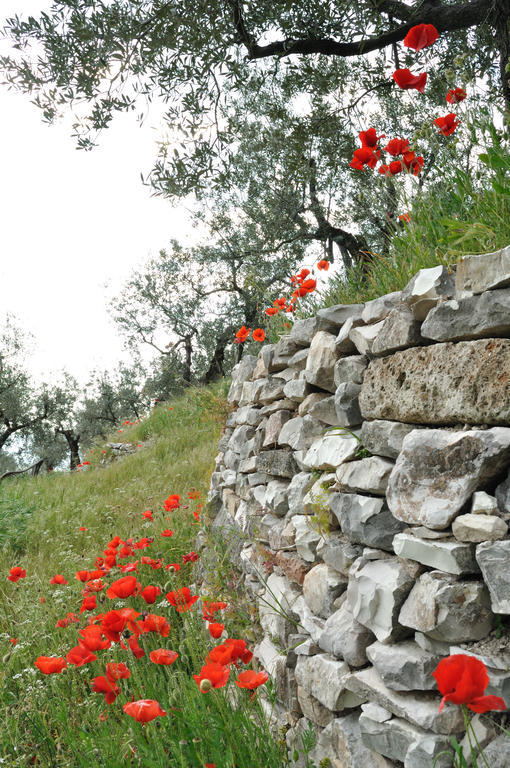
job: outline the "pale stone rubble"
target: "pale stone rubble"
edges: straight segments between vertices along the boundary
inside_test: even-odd
[[[494,649],[497,616],[510,613],[510,247],[492,254],[466,256],[453,273],[442,266],[421,270],[405,289],[360,305],[328,307],[315,317],[295,321],[289,335],[263,347],[258,357],[245,355],[235,369],[228,398],[234,410],[228,417],[211,481],[209,508],[215,526],[226,530],[230,556],[244,576],[246,588],[258,605],[262,636],[254,655],[274,679],[277,702],[264,705],[277,730],[284,728],[292,767],[306,766],[303,744],[310,731],[316,735],[310,758],[317,765],[326,758],[336,768],[452,768],[450,737],[465,738],[461,709],[449,704],[439,713],[440,698],[432,673],[440,659],[452,653],[470,653],[486,663],[491,681],[488,692],[503,696],[510,707],[510,645]],[[477,716],[476,731],[494,766],[510,765],[510,742]]]

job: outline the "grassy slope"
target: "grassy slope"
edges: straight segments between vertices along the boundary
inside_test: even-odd
[[[152,633],[139,638],[147,656],[136,661],[129,651],[118,647],[97,652],[97,660],[80,668],[70,667],[62,675],[43,675],[33,667],[38,655],[63,655],[77,643],[77,623],[63,629],[55,629],[56,620],[80,608],[82,584],[74,578],[76,570],[89,569],[113,536],[156,536],[150,548],[135,555],[163,556],[168,563],[182,561],[182,554],[193,548],[197,529],[191,507],[165,514],[161,504],[168,495],[176,493],[185,498],[192,487],[205,496],[225,412],[225,384],[212,389],[189,392],[169,406],[162,403],[145,421],[115,437],[129,442],[148,441],[137,453],[102,466],[100,447],[90,457],[91,471],[4,482],[0,487],[0,532],[4,546],[0,553],[0,652],[4,660],[0,672],[0,754],[2,765],[77,766],[204,766],[208,761],[220,768],[235,765],[244,768],[282,765],[280,749],[269,738],[256,701],[249,702],[249,692],[232,687],[201,695],[191,675],[199,672],[208,649],[220,642],[207,637],[198,604],[193,612],[178,615],[163,597],[166,591],[193,583],[192,564],[183,565],[178,575],[141,565],[137,577],[143,585],[160,585],[163,593],[153,606],[146,606],[140,597],[128,598],[126,604],[167,617],[172,625],[169,638]],[[103,673],[107,661],[125,661],[131,669],[131,679],[119,681],[123,693],[108,708],[108,719],[99,720],[106,708],[102,694],[91,692],[90,679]],[[143,727],[123,713],[122,706],[131,697],[157,699],[168,714]],[[178,651],[181,657],[169,668],[150,663],[148,652],[161,647]],[[239,636],[234,604],[216,620],[225,622],[230,637]],[[27,578],[12,585],[5,577],[14,564],[27,569]],[[69,580],[68,586],[50,586],[49,578],[59,572]],[[96,612],[121,607],[119,601],[103,598]],[[154,513],[154,522],[145,521],[140,514],[149,507]],[[174,536],[160,539],[160,532],[171,526]],[[122,575],[116,567],[105,581],[110,582]],[[10,642],[11,636],[19,640],[14,648]]]

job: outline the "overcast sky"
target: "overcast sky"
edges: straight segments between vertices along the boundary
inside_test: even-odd
[[[150,190],[142,185],[140,174],[149,170],[156,155],[157,124],[155,115],[141,129],[133,116],[119,116],[103,135],[99,147],[91,152],[77,151],[70,135],[69,125],[60,124],[50,127],[42,123],[39,111],[27,98],[0,86],[0,141],[1,163],[0,198],[0,323],[6,312],[14,312],[23,327],[36,336],[36,350],[30,364],[37,378],[49,379],[52,373],[64,367],[83,381],[94,366],[112,367],[122,355],[122,343],[106,312],[107,298],[120,288],[132,269],[165,246],[171,236],[185,241],[190,228],[182,212],[160,198],[150,197]],[[15,13],[25,15],[49,6],[48,0],[1,0],[0,21]]]

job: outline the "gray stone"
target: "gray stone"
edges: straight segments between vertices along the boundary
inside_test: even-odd
[[[306,575],[303,582],[303,596],[308,607],[312,613],[325,619],[330,615],[335,599],[345,591],[347,587],[347,578],[328,566],[324,563],[320,563],[312,568]]]
[[[488,589],[483,583],[474,581],[463,581],[454,576],[438,571],[430,571],[420,576],[403,605],[398,620],[401,625],[415,629],[434,639],[444,642],[459,642],[471,640],[480,640],[488,635],[493,625],[493,617],[490,610],[490,601]]]
[[[478,572],[479,568],[475,558],[474,547],[460,542],[423,539],[406,532],[396,534],[393,540],[393,549],[398,556],[416,561],[424,565],[455,575],[464,575]]]
[[[305,416],[297,416],[287,421],[283,427],[279,435],[278,442],[281,445],[288,445],[295,451],[306,450],[310,447],[316,437],[321,434],[323,430],[323,426],[310,415],[306,414]]]
[[[299,372],[294,368],[288,367],[274,374],[275,378],[283,379],[287,383],[291,381],[295,380],[299,378]]]
[[[456,539],[463,542],[472,542],[479,543],[485,541],[492,541],[503,539],[506,535],[508,531],[508,526],[500,517],[484,514],[467,514],[460,515],[453,521],[452,526],[453,533]]]
[[[270,536],[275,527],[281,526],[284,523],[281,519],[272,514],[268,513],[263,515],[258,523],[258,526],[255,537],[257,541],[261,541],[267,543],[269,543]]]
[[[295,379],[286,383],[283,390],[284,396],[295,402],[300,403],[310,394],[311,386],[303,379]]]
[[[282,336],[274,346],[272,359],[270,369],[273,371],[282,370],[282,366],[286,368],[289,360],[300,348],[300,346],[295,339],[287,335],[286,336]]]
[[[359,439],[350,435],[334,434],[330,434],[323,437],[316,438],[307,452],[303,460],[303,464],[310,469],[335,469],[343,462],[353,458],[359,448]]]
[[[236,413],[236,418],[235,420],[236,426],[241,425],[257,426],[260,422],[262,417],[259,409],[248,405],[239,408]]]
[[[285,477],[292,478],[297,471],[297,465],[291,453],[284,450],[271,450],[261,453],[257,458],[257,470],[279,477]]]
[[[341,358],[336,362],[334,370],[334,381],[337,388],[341,384],[350,382],[356,384],[362,384],[364,373],[368,364],[368,357],[361,355],[354,355]]]
[[[438,341],[453,341],[504,336],[510,334],[510,290],[505,289],[485,292],[479,295],[443,302],[430,311],[422,327],[422,333],[424,337]]]
[[[296,535],[295,542],[297,552],[301,558],[307,562],[315,562],[317,545],[321,538],[319,532],[312,528],[307,517],[303,515],[295,515],[293,519]]]
[[[430,653],[442,656],[450,655],[451,644],[446,642],[435,640],[422,633],[417,631],[414,635],[415,642],[424,650]]]
[[[308,355],[309,349],[307,348],[301,350],[297,352],[289,359],[288,363],[288,367],[294,368],[298,371],[303,371],[306,367],[306,363]]]
[[[295,602],[293,606],[294,615],[299,619],[299,624],[311,637],[314,642],[318,643],[320,637],[324,630],[325,621],[311,612],[306,603],[302,594]]]
[[[504,541],[480,543],[476,549],[476,558],[480,566],[484,580],[489,589],[493,612],[500,614],[510,614],[510,540]]]
[[[361,424],[362,420],[360,411],[358,398],[361,389],[361,385],[347,382],[339,385],[335,393],[334,402],[338,425],[344,427],[352,427]]]
[[[300,319],[295,320],[290,333],[290,337],[298,346],[307,347],[311,344],[313,337],[319,328],[319,320],[315,317]]]
[[[267,484],[265,498],[265,506],[274,514],[279,517],[284,516],[288,510],[288,491],[289,483],[281,480],[272,480]]]
[[[296,407],[296,403],[288,398],[282,398],[262,407],[261,410],[261,414],[264,416],[269,416],[279,410],[286,410],[295,411]],[[264,422],[262,422],[257,429],[259,429],[264,426]]]
[[[331,334],[324,331],[320,331],[315,334],[311,344],[304,373],[304,378],[311,384],[333,393],[335,391],[334,376],[334,367],[338,356],[335,345],[335,337]]]
[[[510,339],[491,339],[453,343],[443,343],[396,352],[392,356],[373,360],[366,370],[359,399],[361,412],[365,419],[388,419],[410,423],[452,425],[460,423],[497,425],[510,423],[510,376],[504,372],[510,371]]]
[[[365,324],[370,324],[377,323],[384,319],[389,315],[391,311],[400,306],[402,299],[402,291],[396,291],[366,302],[362,314],[362,319]]]
[[[289,510],[291,515],[300,514],[304,514],[303,500],[315,481],[314,475],[312,473],[300,472],[294,475],[288,487],[288,494]]]
[[[395,717],[381,723],[371,718],[366,711],[362,712],[359,723],[363,741],[366,746],[381,754],[404,763],[405,768],[450,768],[453,764],[450,757],[437,757],[443,751],[451,752],[450,741],[446,736],[434,735],[400,718]]]
[[[256,473],[256,456],[252,456],[248,458],[241,461],[239,465],[239,473]],[[234,472],[234,480],[236,476]]]
[[[265,633],[270,637],[278,638],[281,642],[285,642],[290,634],[295,631],[295,626],[292,620],[293,614],[293,606],[300,594],[299,588],[292,584],[284,577],[271,573],[267,580],[266,588],[258,602],[260,622]]]
[[[462,733],[464,729],[464,719],[460,707],[445,707],[440,713],[438,703],[439,699],[437,693],[419,692],[399,692],[390,690],[383,682],[374,668],[371,667],[351,674],[346,684],[353,692],[364,698],[375,702],[392,713],[425,730],[440,734]]]
[[[329,506],[336,517],[344,534],[348,536],[351,542],[367,545],[391,551],[394,536],[403,529],[403,524],[394,518],[383,499],[378,499],[362,495],[346,493],[331,493],[329,499]]]
[[[321,649],[334,657],[343,659],[352,667],[361,667],[367,663],[366,648],[374,641],[374,636],[370,629],[360,624],[354,617],[346,600],[341,607],[328,618],[318,642]]]
[[[402,292],[402,301],[412,308],[414,314],[417,320],[424,320],[427,314],[438,302],[440,298],[453,296],[455,289],[455,277],[443,266],[437,266],[432,268],[421,269],[411,280]]]
[[[335,477],[334,473],[323,473],[313,484],[307,493],[303,500],[303,508],[304,514],[311,516],[321,512],[329,512],[328,500],[329,496],[329,488],[335,483]],[[333,522],[336,524],[336,520]]]
[[[394,764],[389,762],[386,758],[366,747],[362,741],[358,714],[353,713],[333,720],[319,733],[316,746],[310,754],[311,759],[315,765],[322,765],[324,760],[328,757],[331,768],[391,768]]]
[[[253,371],[252,378],[253,380],[258,379],[266,378],[269,373],[263,359],[262,349],[257,358],[257,362]]]
[[[299,686],[316,699],[329,710],[337,712],[347,708],[358,706],[363,698],[355,695],[345,688],[345,681],[350,675],[349,666],[344,662],[336,660],[326,654],[320,654],[310,657],[302,656],[298,659],[295,670],[296,680]]]
[[[359,304],[343,305],[339,304],[319,310],[317,314],[319,321],[319,329],[336,333],[349,317],[360,317],[365,305]]]
[[[239,363],[234,368],[232,372],[232,384],[228,396],[228,401],[233,402],[238,401],[241,395],[243,383],[251,378],[252,375],[257,362],[257,358],[250,355],[245,355]]]
[[[271,677],[273,677],[275,673],[278,660],[281,656],[280,652],[274,645],[266,635],[260,643],[256,645],[253,651],[254,657],[259,660],[262,667],[264,669],[268,672]]]
[[[396,644],[387,645],[377,642],[367,647],[366,654],[369,660],[374,666],[383,681],[390,689],[398,691],[431,690],[437,690],[437,684],[432,674],[443,656],[437,654],[433,654],[423,649],[413,641],[404,641]]]
[[[406,305],[392,310],[384,322],[372,345],[371,353],[376,356],[386,355],[405,348],[420,345],[423,341],[420,331],[421,322],[415,319],[411,310]]]
[[[384,495],[386,490],[390,474],[395,463],[379,457],[375,456],[366,458],[356,461],[352,461],[342,465],[336,470],[336,477],[343,492],[352,493],[359,492],[377,495]]]
[[[342,426],[336,410],[336,395],[332,395],[332,396],[324,398],[318,402],[310,409],[309,414],[312,417],[330,426]]]
[[[241,448],[245,443],[253,438],[255,434],[253,427],[246,425],[235,427],[228,444],[228,449],[236,453],[240,453]]]
[[[499,512],[497,501],[495,497],[490,495],[483,491],[473,493],[471,508],[471,513],[476,514],[497,515]]]
[[[390,557],[384,560],[366,561],[363,557],[351,567],[347,592],[349,605],[356,620],[371,630],[380,642],[389,642],[409,633],[396,621],[401,607],[413,586],[421,569],[413,563]]]
[[[497,288],[501,288],[510,285],[510,246],[488,254],[464,256],[457,266],[456,275],[456,290],[461,293],[466,292],[477,294]]]
[[[315,725],[323,728],[329,724],[334,719],[335,715],[328,708],[323,705],[303,688],[298,685],[297,690],[297,696],[299,705],[304,716]]]
[[[484,750],[484,755],[487,762],[490,766],[490,768],[507,768],[510,764],[510,740],[506,734],[502,734],[492,741]]]
[[[361,428],[361,443],[370,453],[395,459],[401,451],[403,441],[407,434],[417,428],[413,425],[405,424],[398,422],[381,420],[377,420],[371,421],[364,421]]]
[[[414,536],[419,538],[428,540],[430,539],[434,540],[451,539],[451,532],[448,530],[433,530],[424,526],[413,526],[413,527],[405,529],[404,533],[408,533]]]
[[[317,548],[317,555],[327,564],[339,572],[347,576],[354,561],[361,555],[362,551],[361,546],[351,543],[345,536],[333,534],[326,539],[321,540]]]
[[[469,736],[466,734],[460,743],[461,748],[467,765],[472,766],[472,757],[471,744],[473,741],[476,745],[475,752],[478,753],[478,747],[483,750],[497,735],[496,730],[490,723],[483,722],[479,713],[470,718],[471,732]]]
[[[408,523],[424,525],[429,528],[442,530],[449,525],[475,490],[486,483],[500,472],[510,459],[510,428],[497,427],[492,429],[455,432],[442,430],[413,431],[403,440],[403,446],[389,480],[387,495],[388,504],[395,518]]]
[[[283,390],[285,383],[283,380],[273,376],[266,379],[258,398],[261,403],[268,404],[283,397]]]
[[[354,355],[357,353],[357,349],[350,337],[351,330],[363,324],[361,317],[351,318],[344,323],[339,332],[336,339],[336,347],[338,354],[343,356],[348,355]]]
[[[292,418],[292,412],[285,410],[278,410],[269,416],[265,429],[265,437],[261,448],[272,447],[276,447],[280,433],[284,424]]]
[[[328,398],[331,396],[323,392],[312,392],[298,405],[298,412],[299,416],[309,415],[312,408],[323,400]]]
[[[381,321],[372,325],[365,325],[354,328],[352,328],[349,334],[349,337],[354,344],[360,355],[371,355],[374,341],[381,329],[385,321]]]

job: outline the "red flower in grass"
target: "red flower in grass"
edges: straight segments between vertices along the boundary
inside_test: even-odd
[[[201,692],[204,693],[208,692],[212,688],[219,688],[225,686],[229,678],[230,671],[228,667],[218,663],[209,663],[202,667],[199,675],[193,675],[194,678]]]
[[[269,307],[264,310],[266,315],[271,316],[273,316],[279,312],[279,308],[275,307]]]
[[[323,270],[326,271],[329,269],[330,263],[328,260],[322,259],[317,264],[317,269],[321,271]]]
[[[252,335],[254,340],[258,342],[263,342],[265,339],[265,334],[264,330],[260,328],[255,328]]]
[[[416,156],[414,152],[404,152],[403,157],[403,162],[407,170],[412,172],[415,176],[419,174],[422,169],[424,164],[424,160],[423,156]]]
[[[214,613],[220,610],[227,608],[227,603],[220,601],[213,602],[203,601],[203,616],[204,620],[214,621]]]
[[[157,701],[148,699],[130,702],[123,707],[125,712],[139,722],[146,723],[151,721],[159,716],[166,716],[166,711],[163,710]]]
[[[159,650],[152,651],[149,656],[151,661],[156,664],[163,665],[167,666],[173,664],[178,657],[178,653],[174,651],[165,649],[157,649]]]
[[[67,667],[67,663],[65,659],[61,657],[55,657],[39,656],[35,662],[35,666],[44,674],[60,673]]]
[[[82,582],[86,582],[89,578],[89,571],[87,570],[84,570],[76,572],[75,578],[80,581]]]
[[[113,582],[107,590],[106,594],[110,598],[119,598],[123,599],[139,593],[141,589],[141,585],[134,576],[125,576]]]
[[[106,676],[110,681],[114,681],[118,679],[126,679],[130,677],[131,673],[127,666],[123,662],[117,663],[111,662],[106,665]]]
[[[246,641],[242,639],[228,639],[225,641],[225,645],[232,648],[232,661],[235,662],[239,659],[244,663],[249,663],[253,657],[253,653],[248,649],[246,645]]]
[[[170,537],[173,535],[173,531],[169,529],[167,529],[160,533],[160,535],[163,537]]]
[[[132,634],[128,641],[129,647],[135,658],[139,659],[145,655],[145,650],[140,647],[137,636]]]
[[[97,605],[97,600],[95,595],[85,596],[80,609],[80,613],[83,613],[85,611],[91,611],[96,609]]]
[[[252,670],[247,670],[240,673],[235,681],[237,686],[241,688],[245,688],[253,690],[266,682],[269,676],[267,672],[263,671],[257,673]]]
[[[156,632],[162,637],[168,637],[170,629],[170,626],[165,617],[153,614],[149,614],[144,620],[138,622],[139,628],[142,633],[152,632]]]
[[[411,220],[410,214],[408,211],[407,213],[401,214],[398,217],[399,220],[405,223],[409,223]]]
[[[373,148],[377,146],[377,143],[380,138],[385,138],[385,133],[377,136],[375,128],[371,127],[367,131],[363,131],[359,132],[359,138],[363,147],[369,147]]]
[[[224,666],[233,663],[234,659],[233,660],[234,649],[225,643],[224,643],[217,646],[210,651],[206,659],[207,663],[217,664]]]
[[[170,511],[180,507],[180,503],[181,497],[177,494],[171,494],[164,502],[163,506],[164,506],[165,511]]]
[[[159,586],[147,585],[140,593],[140,595],[144,600],[147,604],[153,604],[161,592],[161,588]]]
[[[153,520],[153,514],[151,510],[148,510],[142,513],[142,517],[151,521]]]
[[[91,682],[93,691],[104,694],[106,703],[109,704],[113,703],[121,691],[115,684],[115,683],[104,676],[97,676]]]
[[[357,170],[363,169],[365,165],[374,169],[380,157],[380,150],[374,150],[372,147],[364,146],[363,147],[356,149],[353,154],[353,158],[350,165]]]
[[[427,77],[427,72],[424,72],[418,75],[413,75],[409,68],[394,70],[393,79],[400,88],[405,90],[414,89],[423,94],[426,85]]]
[[[250,333],[251,329],[247,328],[243,325],[236,333],[234,341],[234,343],[241,344],[239,343],[244,343],[247,339]]]
[[[446,101],[451,104],[458,103],[462,101],[466,98],[467,94],[464,88],[458,87],[457,88],[448,90],[446,97]]]
[[[434,122],[439,129],[438,133],[447,136],[451,135],[453,133],[460,123],[461,122],[456,120],[456,113],[450,113],[443,117],[435,118]]]
[[[208,628],[210,634],[212,638],[217,639],[222,635],[224,628],[225,624],[210,622]]]
[[[192,551],[182,556],[183,562],[184,565],[188,562],[194,562],[198,560],[199,556],[196,552]]]
[[[80,644],[74,647],[67,653],[66,658],[67,662],[77,667],[80,667],[97,659],[96,655],[91,652],[86,646]]]
[[[50,580],[50,584],[65,585],[66,585],[70,582],[64,578],[64,576],[60,574],[55,574]]]
[[[80,526],[79,529],[79,531],[86,531],[89,530],[85,527],[84,526]]]
[[[26,578],[26,570],[19,567],[14,567],[10,569],[9,574],[7,578],[12,582],[16,582],[20,579]]]
[[[417,51],[419,51],[431,45],[439,38],[439,34],[434,25],[422,23],[411,28],[404,39],[404,45]]]
[[[394,138],[388,142],[388,144],[384,147],[385,151],[389,152],[392,156],[396,157],[408,151],[410,144],[408,140],[401,138]]]
[[[484,664],[472,656],[461,654],[456,654],[441,660],[432,674],[436,681],[440,692],[443,696],[439,708],[440,712],[447,701],[459,705],[465,705],[475,713],[483,713],[493,710],[506,710],[506,705],[501,697],[493,696],[484,696],[483,694],[489,683],[489,678]]]
[[[113,610],[104,614],[100,626],[101,631],[105,636],[107,638],[113,642],[120,642],[120,635],[123,631],[126,625],[127,619],[120,611]]]
[[[199,599],[198,596],[192,596],[189,587],[185,587],[178,590],[167,593],[166,597],[170,604],[176,608],[178,612],[184,612],[190,609],[193,604]]]
[[[80,638],[79,643],[92,651],[102,650],[110,647],[111,643],[110,639],[104,637],[100,625],[92,624],[83,629],[79,630],[78,634]]]

